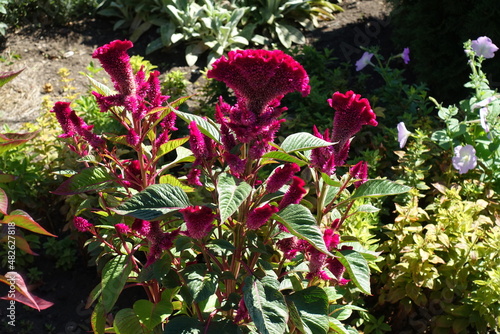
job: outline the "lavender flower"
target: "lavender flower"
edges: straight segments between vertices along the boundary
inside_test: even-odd
[[[485,36],[482,36],[477,39],[472,41],[471,44],[472,49],[476,54],[479,57],[489,58],[493,58],[494,57],[494,53],[498,50],[498,47],[494,44],[493,44],[491,39]]]
[[[356,63],[356,71],[360,71],[370,64],[373,65],[372,61],[371,63],[371,58],[372,58],[374,54],[368,52],[364,52],[362,56]]]
[[[453,167],[458,170],[461,175],[476,167],[477,163],[476,151],[470,144],[465,146],[457,146],[454,151],[455,155],[452,159]]]
[[[411,134],[411,132],[407,130],[404,122],[400,122],[397,126],[398,134],[398,140],[401,149],[405,146],[408,139]]]
[[[403,49],[403,54],[402,52],[401,56],[405,64],[408,64],[410,62],[410,58],[409,53],[410,55],[410,49],[407,47]]]

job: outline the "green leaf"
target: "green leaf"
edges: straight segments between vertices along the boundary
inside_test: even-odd
[[[326,141],[315,136],[309,133],[304,132],[300,132],[291,135],[286,138],[281,145],[281,149],[288,153],[298,151],[302,151],[309,150],[320,147],[324,147],[333,145],[334,143]]]
[[[198,127],[201,132],[217,142],[220,142],[220,133],[219,126],[211,120],[192,114],[179,111],[174,112],[181,118],[188,123],[195,121]]]
[[[105,168],[101,167],[91,167],[83,170],[79,173],[74,175],[68,179],[63,182],[54,192],[55,194],[60,195],[71,195],[83,193],[89,191],[96,191],[101,190],[105,188],[112,183],[113,177],[109,174]]]
[[[370,270],[366,259],[359,253],[353,250],[342,250],[335,253],[339,261],[343,264],[350,277],[357,287],[364,293],[368,295],[372,294],[371,293],[370,280]]]
[[[262,158],[273,159],[278,160],[295,163],[300,166],[304,166],[308,163],[296,157],[291,155],[284,152],[276,151],[272,151],[263,155]]]
[[[166,143],[162,144],[158,150],[156,159],[174,150],[185,143],[189,140],[189,137],[183,137],[185,138],[180,138],[167,141]]]
[[[187,185],[183,183],[178,179],[175,176],[168,174],[164,175],[161,175],[159,179],[159,183],[164,184],[170,184],[170,185],[179,187],[185,191],[186,192],[190,192],[194,191],[194,188]]]
[[[27,133],[8,133],[0,134],[0,155],[1,155],[10,150],[25,143],[35,137],[40,131],[35,132]]]
[[[399,184],[389,180],[381,179],[376,179],[372,180],[369,180],[357,188],[349,199],[355,199],[367,197],[371,198],[380,197],[405,193],[409,191],[411,187],[404,185]]]
[[[214,294],[217,288],[218,284],[218,277],[212,272],[208,272],[206,265],[202,264],[195,264],[187,267],[181,272],[187,283],[187,287],[192,297],[195,302],[199,302],[203,301],[207,299]]]
[[[1,172],[0,173],[0,183],[5,183],[12,182],[16,180],[16,176],[9,174],[5,174]]]
[[[231,175],[226,173],[221,173],[218,178],[217,189],[219,202],[220,216],[221,222],[225,222],[233,213],[237,211],[241,204],[245,201],[252,191],[252,187],[248,184],[244,182],[237,184],[238,180]]]
[[[102,272],[102,279],[101,283],[102,289],[100,302],[103,305],[105,312],[110,312],[119,297],[128,278],[132,268],[129,257],[126,255],[118,255],[106,263]]]
[[[94,334],[103,334],[105,333],[106,321],[106,312],[103,305],[101,303],[97,303],[93,310],[92,314],[91,315],[91,324]]]
[[[312,286],[292,294],[286,297],[287,303],[292,303],[298,311],[300,316],[299,318],[305,334],[327,334],[329,329],[328,308],[328,297],[325,291],[321,287]]]
[[[273,278],[266,276],[261,280],[256,279],[254,276],[250,276],[245,279],[245,284],[243,288],[243,297],[250,316],[254,322],[260,334],[280,334],[285,333],[287,329],[288,313],[288,309],[283,296],[278,289],[279,283]]]
[[[324,242],[322,233],[318,226],[314,217],[308,209],[302,205],[298,204],[293,204],[272,216],[277,220],[281,222],[288,230],[292,234],[303,240],[307,240],[313,247],[326,254],[333,256],[328,250]]]
[[[113,322],[113,328],[116,334],[142,334],[151,333],[151,331],[148,331],[141,323],[138,317],[134,311],[129,308],[125,308],[118,311]]]
[[[21,210],[13,210],[10,214],[5,216],[0,223],[3,224],[14,223],[18,227],[40,234],[54,237],[58,237],[57,236],[48,232],[35,221],[33,219],[30,215]]]
[[[169,184],[157,184],[151,186],[136,194],[129,199],[112,210],[121,215],[128,215],[139,219],[150,220],[154,220],[159,217],[170,212],[184,208],[190,205],[189,199],[184,191],[179,187],[173,186]]]
[[[331,317],[329,317],[329,324],[330,328],[334,330],[336,333],[345,334],[350,334],[350,333],[345,327],[338,319]]]
[[[12,237],[15,239],[15,246],[20,249],[29,254],[36,256],[38,256],[38,254],[33,251],[30,247],[28,242],[23,237],[16,235],[12,236],[8,235],[5,235],[4,237],[0,239],[0,244],[7,244],[9,239],[10,241]]]
[[[150,280],[155,279],[160,282],[168,273],[170,271],[172,258],[169,254],[165,252],[164,255],[153,263],[146,267],[143,267],[137,277],[137,281],[141,282],[145,282]]]
[[[163,322],[173,311],[173,307],[170,301],[162,300],[155,304],[148,300],[142,299],[136,301],[133,306],[133,310],[134,310],[141,323],[145,325],[149,330],[153,330],[156,326]]]
[[[185,316],[180,316],[172,318],[166,325],[163,334],[232,334],[240,334],[242,333],[238,326],[232,322],[227,320],[219,321],[211,321],[206,325],[200,322],[196,319]]]

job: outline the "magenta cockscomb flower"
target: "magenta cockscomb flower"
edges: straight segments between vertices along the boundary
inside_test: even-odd
[[[89,230],[93,225],[86,219],[82,217],[76,216],[78,217],[74,217],[73,222],[73,223],[75,227],[78,231],[83,232],[89,231]]]
[[[271,176],[267,179],[266,184],[266,192],[271,193],[277,192],[280,188],[291,180],[295,173],[300,172],[300,167],[295,163],[288,163],[283,166],[276,168]]]
[[[294,204],[298,204],[308,191],[304,187],[305,183],[300,177],[294,176],[292,178],[292,183],[280,202],[279,205],[279,210],[283,209],[289,205]]]
[[[335,160],[333,146],[326,146],[313,149],[311,153],[311,162],[313,167],[328,175],[332,175],[335,170]],[[313,127],[313,135],[326,141],[331,141],[329,129],[325,130],[323,134],[320,133],[315,125]]]
[[[148,235],[149,234],[151,229],[151,225],[149,221],[144,220],[140,219],[135,219],[132,225],[132,230],[138,233],[139,235],[144,236]]]
[[[126,51],[133,47],[133,42],[126,40],[124,41],[116,40],[98,48],[93,52],[92,57],[99,60],[103,68],[110,76],[116,90],[123,95],[135,95],[137,87],[135,79],[130,62],[130,58]]]
[[[350,168],[349,173],[350,176],[355,179],[359,179],[359,181],[354,182],[355,189],[356,188],[357,188],[362,184],[366,182],[368,177],[368,165],[366,161],[360,161],[355,165]]]
[[[128,225],[121,223],[115,225],[115,229],[116,229],[118,233],[122,234],[126,234],[130,232],[131,230],[131,229]]]
[[[199,129],[195,121],[193,121],[189,124],[190,136],[190,140],[189,138],[191,150],[193,154],[197,160],[208,160],[213,158],[213,152],[215,148],[215,144],[213,142],[209,137],[204,135]]]
[[[187,232],[190,237],[197,239],[201,239],[209,234],[209,233],[212,228],[212,223],[216,217],[216,213],[213,213],[212,209],[206,206],[189,206],[185,208],[178,211],[183,215],[187,228]]]
[[[402,53],[401,56],[405,64],[408,64],[410,61],[410,50],[407,46],[406,48],[404,48]]]
[[[405,146],[407,141],[411,134],[411,132],[407,130],[407,129],[404,122],[400,122],[397,126],[398,134],[398,141],[401,149]]]
[[[373,65],[371,61],[371,57],[372,58],[374,54],[368,52],[364,52],[361,58],[357,61],[355,65],[356,67],[356,71],[360,71],[370,64]]]
[[[270,205],[268,203],[260,207],[253,209],[248,215],[247,220],[247,224],[246,224],[248,228],[254,230],[258,229],[268,221],[274,213],[278,212],[278,207]]]
[[[306,72],[303,67],[290,56],[279,50],[238,50],[229,52],[228,57],[222,57],[213,63],[213,68],[207,72],[207,76],[223,82],[234,91],[238,99],[238,104],[255,115],[259,115],[263,113],[268,105],[274,100],[280,100],[285,94],[296,91],[300,92],[305,96],[310,93],[309,79]]]
[[[279,50],[240,50],[229,52],[228,57],[222,57],[213,63],[213,68],[207,72],[207,77],[222,81],[235,92],[237,103],[233,106],[220,101],[217,107],[217,120],[223,127],[227,127],[231,132],[222,135],[222,140],[226,150],[230,151],[232,147],[225,147],[235,140],[244,143],[255,143],[251,148],[252,159],[257,159],[269,149],[268,142],[274,139],[274,135],[280,125],[278,119],[286,108],[279,107],[280,102],[285,94],[297,91],[305,95],[310,93],[309,78],[303,67],[290,56]],[[228,137],[234,135],[234,140]]]
[[[473,146],[469,145],[464,146],[459,146],[455,147],[454,151],[455,155],[452,159],[452,163],[454,168],[458,170],[460,174],[466,173],[470,170],[475,168],[477,164],[476,152]]]
[[[93,126],[86,124],[82,118],[78,117],[74,111],[70,107],[70,102],[56,102],[51,112],[54,112],[58,121],[60,124],[65,134],[58,136],[64,138],[69,138],[73,137],[77,135],[81,136],[88,144],[95,148],[102,147],[105,143],[104,139],[100,136],[95,134],[92,132]]]
[[[498,51],[498,47],[494,44],[490,38],[485,36],[481,36],[477,40],[473,40],[471,43],[471,47],[478,57],[491,58],[493,58],[496,51]]]
[[[333,147],[336,166],[342,165],[347,157],[351,138],[360,131],[363,125],[368,125],[377,126],[376,116],[371,107],[368,100],[355,93],[351,90],[343,94],[339,92],[334,93],[331,99],[328,99],[329,104],[335,111],[331,141],[336,143]]]

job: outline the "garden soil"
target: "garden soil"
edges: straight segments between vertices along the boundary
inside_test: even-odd
[[[8,33],[4,38],[0,38],[0,72],[24,70],[19,76],[0,89],[0,125],[9,127],[12,132],[21,131],[23,123],[32,122],[43,112],[42,102],[44,98],[53,102],[65,99],[74,94],[86,92],[89,86],[88,81],[80,72],[85,72],[92,60],[91,54],[95,48],[116,39],[125,39],[130,35],[126,32],[112,30],[113,23],[107,19],[99,18],[72,23],[65,27],[24,27]],[[91,331],[89,319],[91,312],[84,307],[89,294],[98,281],[95,267],[89,267],[83,251],[71,269],[55,269],[53,260],[44,256],[44,252],[42,248],[34,264],[44,275],[37,284],[30,286],[34,294],[54,303],[52,307],[39,312],[17,304],[16,327],[12,333],[82,333]],[[340,62],[354,62],[362,56],[362,46],[390,46],[390,6],[383,0],[345,0],[340,4],[345,12],[338,13],[333,21],[322,21],[317,29],[306,33],[307,43],[318,49],[329,48]],[[200,73],[204,68],[202,64],[190,67],[185,64],[183,48],[164,50],[148,55],[144,54],[147,44],[157,37],[151,32],[141,36],[129,53],[140,55],[155,65],[163,73],[173,70],[183,70],[192,84],[191,90],[196,89],[203,77]],[[131,289],[118,302],[125,307],[131,307],[130,301],[145,297],[138,291]],[[0,300],[0,333],[9,333],[12,328],[5,326],[7,301]],[[62,80],[61,69],[67,72],[66,81]],[[0,295],[7,295],[3,285],[0,289]],[[64,235],[64,231],[50,231],[58,235]],[[2,267],[1,274],[7,271]]]

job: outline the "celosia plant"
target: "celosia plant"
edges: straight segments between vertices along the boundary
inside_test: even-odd
[[[201,331],[205,333],[326,333],[332,330],[346,330],[338,318],[339,308],[330,306],[341,301],[335,292],[337,286],[348,285],[370,295],[369,268],[365,257],[374,258],[359,243],[342,241],[341,228],[355,212],[350,212],[354,200],[403,193],[409,188],[383,179],[368,180],[366,163],[360,162],[343,175],[336,174],[345,166],[352,137],[365,125],[378,125],[368,101],[353,92],[335,93],[329,101],[334,113],[333,128],[323,134],[295,133],[276,144],[276,134],[284,120],[279,117],[286,108],[279,105],[284,95],[296,91],[306,96],[310,91],[308,75],[299,63],[281,51],[252,50],[234,51],[214,62],[207,76],[222,81],[235,92],[237,100],[233,106],[221,100],[216,106],[215,121],[175,110],[178,101],[169,102],[160,94],[157,71],[146,78],[143,71],[132,73],[126,51],[132,44],[126,41],[115,41],[96,50],[95,54],[111,77],[116,91],[107,91],[97,83],[95,95],[102,111],[117,119],[127,131],[127,135],[97,134],[64,103],[57,103],[53,109],[65,133],[61,136],[81,158],[83,169],[64,182],[55,192],[64,195],[95,193],[76,210],[75,227],[92,235],[88,243],[89,250],[99,253],[96,260],[103,269],[101,282],[91,295],[89,304],[94,303],[92,325],[95,333],[103,333],[108,325],[120,333],[176,333]],[[124,288],[138,285],[144,288],[148,298],[135,301],[131,307],[114,312],[114,306]],[[174,139],[177,126],[187,126],[189,137]],[[174,165],[188,168],[171,170]],[[179,117],[186,123],[175,124]]]

